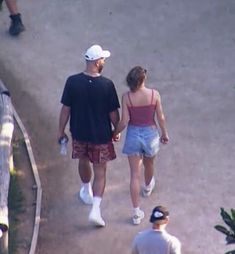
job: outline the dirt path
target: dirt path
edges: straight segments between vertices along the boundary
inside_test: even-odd
[[[6,33],[8,25],[8,15],[5,7],[0,17],[0,67],[0,75],[11,91],[13,100],[30,136],[44,190],[41,228],[37,254],[63,254],[67,252],[71,254],[112,253],[129,253],[133,236],[140,230],[149,226],[147,217],[141,226],[135,227],[130,224],[129,175],[127,162],[121,152],[122,142],[117,145],[118,159],[109,165],[107,187],[102,208],[108,226],[104,229],[96,230],[89,226],[87,219],[89,209],[76,199],[79,186],[76,162],[60,157],[55,140],[60,106],[59,102],[66,77],[74,72],[83,70],[84,66],[82,55],[85,49],[93,43],[100,43],[111,50],[112,56],[107,62],[104,74],[114,80],[120,96],[126,89],[124,79],[127,72],[133,65],[142,64],[148,69],[150,86],[158,88],[161,92],[171,139],[171,143],[161,150],[157,164],[156,176],[158,180],[158,187],[151,197],[142,201],[145,212],[149,214],[153,206],[160,203],[166,204],[172,212],[169,230],[181,239],[183,246],[183,252],[193,254],[205,253],[212,254],[225,252],[224,237],[214,230],[213,226],[221,221],[219,214],[219,207],[231,208],[235,206],[234,174],[233,166],[235,162],[234,149],[235,136],[234,129],[235,74],[234,70],[235,52],[235,1],[205,0],[192,1],[178,0],[152,0],[131,2],[120,0],[109,2],[102,0],[96,1],[54,0],[30,1],[22,0],[20,3],[27,31],[18,39],[11,39]]]

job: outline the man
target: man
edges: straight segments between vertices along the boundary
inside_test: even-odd
[[[15,36],[19,35],[19,34],[25,30],[25,28],[23,24],[21,19],[21,15],[18,11],[17,4],[16,0],[5,0],[7,7],[10,13],[11,24],[9,30],[10,35]]]
[[[72,138],[72,159],[79,159],[78,169],[82,184],[79,194],[82,201],[86,204],[93,205],[89,215],[89,221],[98,226],[105,226],[105,223],[101,215],[100,206],[105,187],[106,179],[106,172],[107,162],[116,158],[114,147],[112,141],[112,124],[115,129],[119,121],[119,113],[118,108],[120,107],[116,90],[112,81],[101,75],[101,73],[105,63],[105,59],[110,56],[110,51],[102,49],[100,45],[93,45],[85,52],[86,68],[84,72],[71,76],[67,79],[61,101],[63,105],[60,113],[58,141],[67,136],[64,131],[67,123],[70,117],[70,130]],[[91,180],[92,172],[90,163],[92,163],[94,176],[92,188],[91,187]]]
[[[165,229],[169,221],[169,213],[166,207],[162,206],[158,206],[153,209],[150,219],[151,224],[152,222],[152,229],[147,230],[140,233],[136,236],[133,242],[132,254],[181,254],[181,244],[179,240],[175,237],[167,233]]]

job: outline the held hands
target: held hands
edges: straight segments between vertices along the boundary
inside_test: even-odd
[[[115,143],[116,142],[120,141],[121,135],[121,133],[115,134],[114,132],[113,135],[112,139]]]
[[[169,138],[167,134],[162,134],[160,138],[160,142],[163,144],[167,144],[169,142]]]

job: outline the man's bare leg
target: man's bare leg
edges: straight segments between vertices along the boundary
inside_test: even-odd
[[[93,184],[93,196],[94,194],[93,201],[93,205],[91,211],[89,215],[89,219],[94,225],[99,226],[105,226],[105,223],[102,217],[101,218],[100,206],[104,192],[106,183],[106,171],[107,163],[102,163],[98,164],[93,164],[94,177]]]
[[[94,174],[93,189],[94,196],[100,197],[102,198],[104,193],[106,182],[106,163],[102,163],[100,164],[94,164],[93,167]]]
[[[85,159],[79,159],[78,170],[82,182],[82,186],[79,193],[80,197],[85,204],[91,205],[93,202],[93,195],[91,185],[91,179],[92,175],[91,166],[89,161],[86,157]]]
[[[87,183],[91,181],[92,172],[91,170],[91,166],[89,160],[85,158],[86,159],[79,159],[78,169],[81,180],[83,183]]]

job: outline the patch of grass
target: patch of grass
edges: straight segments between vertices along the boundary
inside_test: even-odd
[[[17,245],[18,247],[17,234],[17,227],[19,223],[19,216],[23,211],[23,202],[24,200],[22,192],[20,188],[19,182],[18,180],[17,171],[13,168],[10,172],[10,182],[8,198],[9,218],[9,253],[14,254],[16,253]]]
[[[19,154],[20,152],[20,146],[21,148],[23,144],[24,146],[24,138],[19,137],[15,137],[14,135],[12,145],[13,152],[14,156],[15,154]]]

